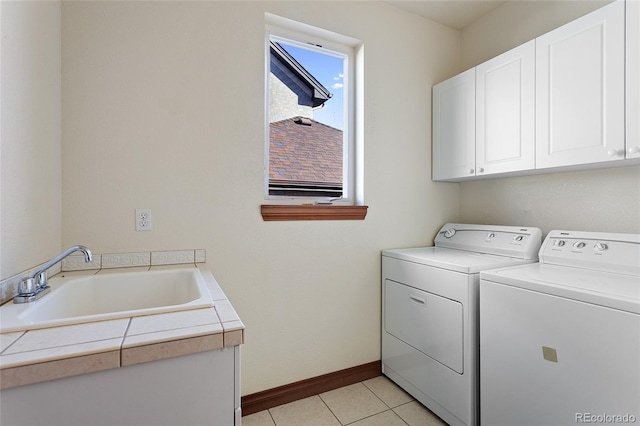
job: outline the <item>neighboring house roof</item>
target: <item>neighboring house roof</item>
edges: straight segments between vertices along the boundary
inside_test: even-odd
[[[293,90],[299,93],[299,97],[304,92],[309,101],[301,100],[302,104],[310,106],[314,108],[320,106],[333,96],[331,93],[279,44],[270,40],[270,48],[272,65],[271,72],[275,75]],[[292,83],[294,83],[298,90],[294,89]],[[300,88],[300,83],[304,86]]]
[[[269,169],[269,177],[272,182],[318,185],[342,185],[342,178],[343,132],[327,125],[308,118],[295,117],[270,124]]]

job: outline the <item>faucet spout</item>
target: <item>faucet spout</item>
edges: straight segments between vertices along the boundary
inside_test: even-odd
[[[37,279],[50,268],[64,259],[70,255],[78,251],[82,252],[84,254],[85,262],[88,263],[92,261],[93,257],[91,251],[87,247],[80,245],[75,246],[71,247],[59,255],[42,265],[34,274],[32,278]],[[46,284],[46,278],[45,280],[45,286]]]
[[[49,291],[47,270],[56,264],[60,262],[73,253],[79,251],[83,253],[85,262],[88,263],[92,261],[93,257],[92,252],[86,247],[79,244],[68,249],[59,255],[50,260],[38,268],[35,272],[32,277],[23,279],[20,283],[18,291],[19,294],[14,298],[14,303],[28,303],[37,300]]]

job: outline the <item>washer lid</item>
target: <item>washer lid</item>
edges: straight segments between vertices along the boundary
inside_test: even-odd
[[[481,270],[500,268],[533,262],[533,260],[527,260],[496,255],[471,252],[467,251],[438,247],[421,247],[419,248],[413,248],[389,250],[383,250],[382,255],[388,257],[417,263],[433,267],[469,274],[479,273]]]
[[[640,314],[640,276],[613,273],[604,271],[596,271],[549,264],[534,263],[526,265],[480,272],[481,281],[480,289],[481,293],[483,282],[493,282],[565,298]]]

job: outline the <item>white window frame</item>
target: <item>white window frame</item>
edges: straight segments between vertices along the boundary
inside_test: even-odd
[[[363,154],[362,131],[363,126],[362,99],[363,77],[362,67],[363,63],[363,43],[359,40],[268,13],[265,13],[265,128],[264,197],[267,204],[297,204],[315,202],[328,202],[328,197],[278,196],[269,194],[269,148],[270,138],[269,113],[270,39],[281,40],[288,44],[344,58],[347,64],[344,77],[345,103],[343,107],[344,120],[343,137],[343,197],[338,200],[332,200],[332,204],[363,205]]]

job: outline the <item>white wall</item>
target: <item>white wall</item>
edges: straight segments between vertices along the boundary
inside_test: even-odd
[[[552,229],[640,233],[640,166],[500,179],[460,183],[460,220],[464,222],[493,223],[509,225],[539,226],[545,234]],[[467,69],[608,3],[608,1],[509,1],[498,7],[462,31],[461,45],[463,69]]]
[[[508,2],[460,33],[377,2],[65,2],[62,7],[62,93],[60,87],[60,8],[57,2],[1,2],[2,28],[2,119],[0,207],[1,274],[2,278],[46,260],[68,245],[83,243],[98,252],[206,248],[209,266],[224,287],[248,327],[243,353],[243,395],[379,359],[380,285],[380,249],[428,244],[441,223],[453,221],[538,225],[546,231],[556,228],[639,232],[639,167],[590,171],[451,184],[431,182],[430,86],[595,8],[583,2]],[[351,36],[365,41],[365,201],[370,207],[366,221],[264,223],[259,215],[263,184],[263,13],[267,11]],[[136,207],[152,208],[154,228],[152,232],[134,232],[133,214]],[[60,162],[60,97],[62,97],[62,158]]]
[[[590,12],[612,1],[610,0],[555,0],[549,1],[527,0],[505,2],[466,27],[462,30],[461,47],[461,58],[462,70],[466,70],[521,44],[531,40],[543,34]]]
[[[258,2],[65,2],[63,6],[62,44],[63,142],[63,244],[85,244],[97,252],[201,248],[207,249],[207,262],[248,327],[243,348],[242,389],[243,395],[380,359],[380,249],[429,244],[442,223],[459,219],[459,185],[431,182],[431,86],[459,70],[459,32],[396,9],[382,2]],[[264,16],[265,11],[363,40],[365,57],[364,130],[364,198],[369,210],[365,221],[263,222],[259,210],[263,201],[264,109]],[[151,208],[154,226],[152,232],[134,232],[134,208]]]
[[[1,11],[1,100],[0,233],[0,278],[6,278],[41,263],[58,254],[61,249],[61,67],[60,59],[61,47],[61,9],[58,1],[34,2],[2,1],[0,5]]]
[[[2,118],[0,208],[1,277],[5,277],[48,259],[68,245],[83,243],[98,252],[206,248],[209,266],[224,287],[248,327],[243,353],[243,395],[379,359],[380,285],[380,249],[428,244],[441,224],[447,221],[537,225],[546,231],[556,228],[640,232],[640,173],[638,167],[599,170],[451,184],[431,182],[430,86],[595,8],[585,2],[507,2],[460,33],[377,2],[65,2],[62,7],[62,66],[60,62],[60,7],[58,2],[1,2],[0,7],[2,39]],[[351,36],[365,41],[365,202],[370,206],[366,221],[264,223],[259,215],[263,184],[263,13],[267,11]],[[154,229],[150,232],[134,232],[133,214],[136,207],[152,208]],[[63,112],[60,130],[60,97]]]
[[[467,222],[490,223],[535,226],[540,227],[545,235],[552,229],[630,233],[640,233],[640,167],[635,166],[611,169],[603,169],[472,182],[461,184],[461,220]]]

